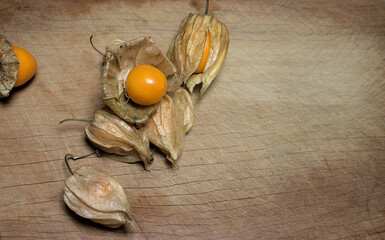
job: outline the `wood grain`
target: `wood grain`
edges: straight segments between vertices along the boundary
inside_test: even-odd
[[[117,38],[128,40],[149,34],[165,53],[181,21],[188,13],[203,13],[202,1],[20,1],[0,0],[0,31],[14,44],[28,49],[38,60],[38,73],[30,83],[12,92],[11,97],[0,101],[0,239],[291,239],[385,239],[385,57],[385,2],[378,0],[335,1],[331,0],[300,1],[278,0],[242,1],[212,0],[212,13],[228,26],[230,34],[229,52],[222,71],[201,100],[195,91],[196,123],[186,138],[185,148],[177,169],[172,168],[158,152],[149,173],[139,164],[123,164],[103,158],[92,157],[71,163],[74,168],[87,164],[106,170],[122,184],[132,206],[137,226],[110,230],[80,218],[66,207],[62,199],[64,183],[69,174],[62,159],[66,153],[84,154],[93,151],[85,139],[83,123],[57,124],[62,119],[70,117],[91,119],[94,111],[103,106],[100,96],[102,57],[89,46],[89,36],[93,34],[95,44],[102,52],[106,43]]]

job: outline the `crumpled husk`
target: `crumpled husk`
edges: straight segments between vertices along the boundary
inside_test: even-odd
[[[112,153],[110,154],[105,154],[105,156],[121,162],[132,163],[140,161],[143,161],[146,169],[148,169],[148,164],[153,161],[153,155],[149,146],[149,141],[146,136],[137,130],[133,125],[126,122],[117,116],[108,108],[103,108],[95,112],[93,121],[86,126],[85,132],[87,137],[94,146],[106,153]],[[113,156],[118,155],[120,156]]]
[[[126,195],[123,189],[119,183],[103,171],[94,168],[90,166],[82,166],[75,171],[73,175],[68,178],[65,182],[64,195],[64,200],[68,207],[80,216],[91,220],[95,222],[111,228],[116,228],[124,224],[129,223],[133,224],[134,221]]]
[[[227,27],[213,16],[207,15],[203,15],[189,14],[181,23],[179,27],[179,33],[173,41],[168,51],[167,56],[175,66],[181,79],[186,85],[191,93],[197,84],[203,83],[200,92],[201,96],[202,96],[219,72],[222,66],[226,56],[229,43],[229,35]],[[207,32],[209,30],[211,37],[211,45],[209,57],[206,64],[204,72],[199,74],[194,74],[202,58],[204,48],[206,40]]]
[[[18,59],[12,48],[12,46],[5,36],[0,35],[0,98],[8,97],[10,92],[14,86],[17,80],[18,73],[19,63]]]
[[[184,89],[180,88],[172,94],[172,97],[166,94],[160,102],[157,111],[154,113],[149,120],[139,131],[143,132],[149,140],[163,152],[166,154],[166,158],[174,165],[177,165],[177,161],[182,152],[184,144],[185,135],[192,127],[194,120],[194,111],[190,94]]]
[[[102,77],[102,83],[103,89],[102,94],[102,98],[107,105],[121,118],[128,122],[139,126],[143,125],[156,110],[158,104],[154,104],[149,106],[142,106],[130,101],[126,94],[125,85],[126,79],[128,74],[135,66],[144,64],[151,65],[159,69],[166,76],[168,83],[168,92],[175,91],[182,84],[178,80],[175,67],[173,65],[154,43],[150,37],[142,37],[129,41],[115,40],[107,44]]]

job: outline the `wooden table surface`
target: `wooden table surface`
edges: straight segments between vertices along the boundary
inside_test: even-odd
[[[89,38],[93,33],[95,46],[102,50],[108,42],[118,38],[124,40],[150,35],[165,53],[182,19],[189,13],[203,13],[205,1],[66,1],[36,0],[26,1],[0,0],[0,32],[14,44],[28,49],[38,60],[38,74],[27,85],[14,90],[9,98],[0,100],[0,239],[7,239],[313,239],[385,239],[385,2],[378,0],[325,0],[303,1],[275,0],[245,1],[211,0],[210,12],[229,27],[230,43],[227,57],[221,72],[201,100],[195,91],[196,123],[186,137],[184,151],[179,161],[179,169],[172,168],[158,152],[149,172],[140,164],[124,164],[105,158],[92,157],[71,163],[73,168],[88,164],[105,170],[120,182],[128,196],[137,225],[110,230],[79,217],[66,207],[63,198],[64,180],[70,176],[62,157],[68,153],[82,155],[94,150],[85,139],[84,123],[57,124],[60,120],[70,117],[92,119],[94,111],[104,106],[101,97],[101,79],[102,57],[90,47]]]

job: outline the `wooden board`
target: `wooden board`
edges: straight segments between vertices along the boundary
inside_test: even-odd
[[[117,38],[125,40],[150,35],[165,53],[175,34],[180,22],[188,13],[203,13],[205,1],[49,1],[20,1],[0,0],[0,31],[14,44],[28,49],[38,60],[38,72],[35,78],[25,86],[14,90],[9,98],[0,100],[0,239],[298,239],[381,239],[385,238],[385,36],[385,2],[378,0],[335,1],[331,0],[301,1],[276,0],[246,1],[211,0],[210,12],[229,27],[231,41],[227,57],[221,72],[202,99],[195,98],[196,122],[190,133],[186,136],[184,152],[179,161],[179,169],[172,168],[158,152],[150,172],[144,171],[142,164],[124,164],[104,158],[91,157],[71,163],[73,168],[88,164],[107,171],[122,184],[129,198],[137,226],[111,230],[80,218],[67,208],[63,200],[64,181],[69,175],[63,160],[65,153],[81,155],[94,150],[85,140],[84,123],[57,124],[60,120],[70,117],[91,119],[94,111],[102,107],[101,82],[102,57],[91,48],[88,37],[93,34],[96,47],[103,51],[106,43]]]

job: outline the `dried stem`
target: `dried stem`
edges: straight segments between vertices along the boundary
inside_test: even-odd
[[[209,0],[206,0],[206,4],[205,15],[209,14],[208,13],[209,5]]]
[[[72,170],[69,165],[68,160],[69,159],[76,160],[80,159],[85,158],[94,154],[96,154],[97,157],[101,157],[102,154],[100,150],[98,149],[96,149],[95,152],[90,153],[82,156],[76,156],[72,154],[66,154],[64,159],[67,167],[71,175],[73,175],[74,174]]]
[[[83,119],[69,118],[68,119],[64,119],[59,122],[59,124],[61,124],[68,121],[73,121],[88,122],[92,122],[92,120]]]
[[[104,56],[104,54],[95,47],[92,41],[93,35],[91,35],[90,38],[90,43],[91,45],[94,49],[96,51],[101,55]]]

